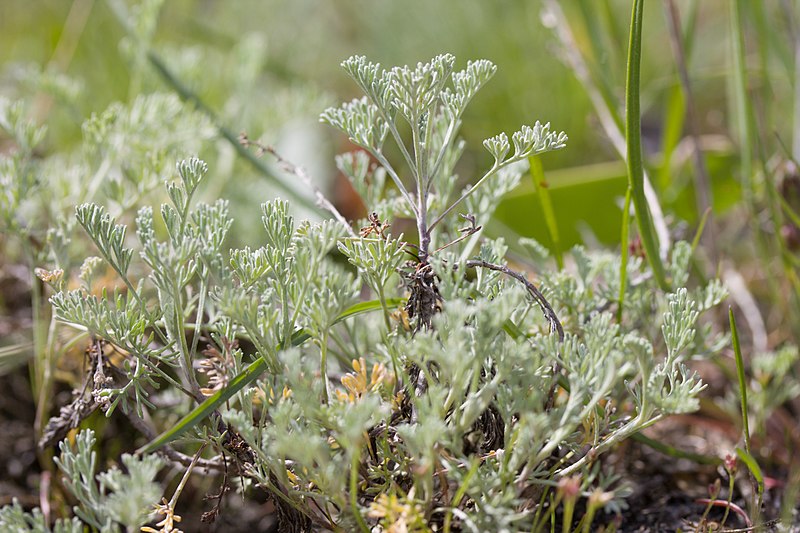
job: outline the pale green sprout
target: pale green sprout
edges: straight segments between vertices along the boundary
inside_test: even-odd
[[[438,213],[429,212],[433,196],[452,187],[452,153],[460,153],[462,146],[457,140],[462,114],[468,103],[497,70],[488,60],[469,61],[466,69],[454,72],[455,58],[449,54],[442,54],[413,68],[406,66],[385,70],[361,56],[354,56],[344,61],[341,65],[366,95],[336,108],[329,108],[321,114],[321,119],[347,134],[351,141],[371,154],[391,178],[416,220],[419,242],[419,260],[425,264],[430,252],[431,232],[454,209],[470,196],[481,185],[503,168],[533,155],[563,148],[568,137],[563,133],[550,132],[549,125],[524,126],[512,136],[515,151],[510,158],[506,157],[511,148],[505,132],[483,142],[495,160],[493,166],[459,197],[453,200],[441,199],[442,207]],[[390,136],[399,148],[416,187],[409,190],[398,171],[384,155],[383,144]],[[412,129],[410,142],[401,135],[398,116]]]

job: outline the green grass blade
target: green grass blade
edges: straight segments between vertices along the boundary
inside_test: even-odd
[[[742,18],[745,0],[735,0],[730,3],[731,15],[730,17],[733,61],[733,88],[738,125],[739,146],[741,153],[741,178],[744,197],[752,211],[756,212],[754,195],[753,172],[753,159],[754,137],[752,121],[752,112],[747,91],[748,80],[746,69],[744,32],[742,24]]]
[[[144,446],[137,450],[137,454],[150,453],[173,441],[204,420],[235,394],[260,376],[266,369],[266,362],[263,358],[259,358],[248,366],[245,370],[230,381],[228,385],[211,396],[184,417],[176,424]],[[383,309],[380,301],[370,301],[356,304],[347,309],[338,316],[334,323],[338,323],[356,315]],[[309,339],[310,335],[304,330],[297,330],[292,337],[292,346],[299,346]],[[399,305],[402,300],[398,298],[387,300],[387,303]]]
[[[183,418],[179,422],[147,444],[137,450],[137,454],[151,453],[179,437],[202,421],[240,390],[261,375],[266,368],[266,359],[259,358],[231,381],[228,385],[211,396]]]
[[[628,177],[640,235],[647,257],[657,283],[662,290],[670,290],[666,274],[659,252],[652,219],[644,192],[644,171],[642,158],[640,100],[640,86],[641,48],[644,0],[635,0],[632,9],[628,57],[628,63],[626,87],[626,137]]]
[[[704,212],[702,216],[691,245],[692,253],[696,250],[699,244],[707,221],[712,211],[712,210],[709,206]]]
[[[624,28],[619,24],[619,20],[610,0],[604,0],[601,7],[610,42],[612,43],[612,50],[615,56],[621,58],[624,54],[625,39]]]
[[[677,84],[670,89],[662,120],[664,125],[663,127],[661,148],[662,156],[662,162],[661,166],[658,170],[658,185],[661,191],[666,191],[670,185],[673,173],[671,164],[673,155],[683,135],[686,104],[683,92],[678,84]]]
[[[603,27],[603,22],[598,14],[597,0],[578,0],[577,4],[580,12],[583,24],[586,30],[590,46],[588,51],[590,59],[587,63],[601,91],[611,108],[617,108],[613,104],[613,98],[609,99],[614,93],[611,73],[617,72],[617,68],[620,64],[621,56],[616,54],[617,50],[611,47]]]
[[[514,323],[511,319],[507,319],[503,325],[503,329],[512,339],[516,340],[524,337],[525,336],[524,332],[520,329],[518,325]]]
[[[452,516],[454,508],[457,508],[468,489],[471,481],[478,469],[481,463],[478,459],[473,459],[471,466],[456,492],[454,497],[452,500],[445,516],[443,529],[444,533],[450,533],[451,529]]]
[[[719,457],[706,455],[690,452],[676,448],[660,441],[648,437],[641,433],[637,433],[630,438],[668,456],[676,458],[687,459],[699,464],[718,466],[722,464],[723,460]]]
[[[316,205],[315,201],[306,195],[299,192],[285,179],[270,169],[267,165],[240,142],[239,136],[223,124],[216,114],[197,94],[192,91],[171,71],[160,57],[152,51],[148,51],[148,59],[150,63],[165,83],[171,87],[183,101],[193,104],[196,108],[210,119],[216,128],[220,136],[226,140],[234,149],[238,155],[248,162],[258,173],[291,197],[295,201],[316,213],[321,213],[320,208]]]
[[[629,186],[626,193],[623,209],[623,215],[621,236],[620,261],[620,274],[619,272],[620,283],[618,296],[617,323],[622,323],[625,296],[627,285],[627,267],[629,251],[629,236],[630,216],[631,190]]]
[[[369,533],[370,529],[363,517],[359,508],[358,501],[358,476],[360,464],[360,458],[358,453],[354,453],[352,459],[350,467],[349,486],[349,501],[353,515],[362,533]]]
[[[756,459],[747,451],[737,447],[735,450],[738,458],[746,465],[749,471],[752,476],[751,480],[755,480],[755,495],[751,510],[751,518],[754,523],[758,523],[763,500],[763,495],[765,486],[763,473]]]
[[[800,214],[796,212],[784,197],[780,195],[777,195],[777,198],[783,211],[785,215],[795,226],[800,227]],[[770,185],[774,187],[774,183]]]
[[[687,15],[682,38],[687,62],[691,57],[695,42],[696,42],[695,38],[696,32],[695,33],[698,11],[699,0],[691,0],[684,10],[689,14]]]
[[[769,20],[767,5],[763,2],[749,2],[745,3],[749,11],[748,20],[753,20],[761,55],[765,59],[761,62],[766,66],[768,57],[777,57],[787,76],[792,76],[796,67],[791,48],[792,42],[783,31],[778,31],[774,22]],[[765,76],[763,81],[768,82],[771,76]],[[775,52],[770,56],[769,51]],[[787,15],[786,10],[782,14]]]
[[[371,300],[373,301],[361,302],[350,307],[339,315],[336,319],[336,324],[351,317],[365,313],[382,310],[382,306],[380,300]],[[385,303],[388,308],[398,307],[406,300],[399,298],[388,298]]]
[[[743,196],[749,209],[759,254],[765,257],[774,252],[768,249],[768,234],[762,231],[759,223],[761,219],[758,195],[762,192],[761,184],[757,182],[756,165],[760,166],[763,176],[771,175],[766,163],[766,155],[758,153],[759,139],[752,99],[748,91],[749,86],[745,47],[744,22],[748,14],[746,10],[749,4],[748,0],[736,0],[731,3],[730,32],[732,43],[733,65],[733,86],[738,124],[739,147],[741,152],[741,177]],[[778,250],[785,276],[795,289],[787,298],[779,285],[771,275],[767,279],[774,301],[789,303],[796,311],[800,309],[800,279],[796,270],[793,266],[793,257],[780,236],[779,224],[781,208],[774,188],[766,184],[766,203],[769,213],[769,219],[773,227],[772,239]],[[784,312],[789,312],[786,304]]]
[[[221,405],[228,401],[231,397],[257,378],[266,370],[267,364],[265,358],[258,358],[241,373],[231,380],[227,386],[210,396],[173,426],[161,434],[146,445],[137,450],[137,454],[150,453],[175,440],[205,419],[218,409]],[[292,339],[292,345],[297,346],[303,343],[310,336],[303,330],[299,330]]]
[[[536,193],[540,203],[553,248],[553,252],[558,266],[561,271],[564,267],[563,252],[561,246],[558,227],[552,203],[540,158],[537,156],[529,158],[530,166],[530,172]]]
[[[764,482],[763,474],[758,463],[754,457],[749,453],[747,451],[737,447],[736,449],[736,453],[739,459],[746,465],[758,484],[761,492],[763,492]]]
[[[732,342],[733,346],[740,392],[740,399],[742,415],[743,434],[745,449],[749,455],[750,452],[750,437],[747,398],[747,389],[743,359],[735,318],[732,310],[729,306],[729,319],[732,337]]]
[[[12,371],[16,368],[26,363],[32,356],[34,352],[33,348],[34,344],[31,342],[24,342],[22,343],[14,344],[0,348],[0,376],[4,376]]]
[[[320,214],[324,213],[313,199],[294,188],[290,182],[272,170],[241,143],[237,134],[223,124],[221,120],[211,107],[207,104],[181,80],[174,73],[154,50],[147,48],[146,53],[148,61],[159,76],[178,96],[182,101],[192,104],[200,112],[206,115],[215,127],[219,135],[223,138],[232,146],[239,156],[246,160],[258,173],[288,195],[295,201],[314,212]],[[136,39],[136,33],[131,24],[132,18],[122,2],[108,2],[111,12],[131,39]]]

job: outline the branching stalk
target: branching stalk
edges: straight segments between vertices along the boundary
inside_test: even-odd
[[[469,260],[465,263],[468,268],[484,268],[500,272],[513,278],[522,283],[539,306],[550,325],[551,333],[556,333],[561,343],[564,339],[564,332],[563,327],[552,307],[543,295],[534,284],[527,280],[525,276],[505,266],[487,262],[482,260]]]

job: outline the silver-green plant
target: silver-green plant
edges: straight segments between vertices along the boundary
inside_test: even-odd
[[[317,224],[295,222],[287,202],[276,200],[262,204],[263,244],[257,248],[225,249],[232,221],[225,201],[195,204],[192,199],[208,173],[205,163],[193,157],[178,164],[175,180],[166,182],[168,204],[139,209],[134,233],[95,203],[79,204],[75,216],[119,281],[113,293],[58,287],[51,300],[58,322],[87,332],[92,342],[85,386],[48,426],[44,445],[57,440],[95,409],[127,417],[144,436],[137,456],[121,459],[128,471],[95,475],[91,433],[79,433],[76,450],[64,442],[59,462],[81,521],[102,531],[142,525],[141,501],[161,499],[151,482],[161,463],[154,453],[186,468],[202,459],[207,471],[233,469],[243,488],[256,484],[273,495],[281,528],[290,531],[456,531],[545,530],[555,523],[555,507],[543,503],[587,498],[590,509],[618,509],[625,492],[604,463],[604,452],[669,415],[695,410],[703,385],[688,363],[719,348],[721,342],[698,318],[725,296],[719,283],[664,294],[644,263],[576,247],[570,255],[575,268],[548,271],[546,252],[535,242],[526,243],[540,260],[537,284],[507,263],[505,242],[481,238],[481,228],[504,192],[517,185],[527,157],[565,146],[566,136],[538,123],[508,137],[502,133],[483,142],[494,161],[488,171],[458,193],[454,169],[464,145],[457,135],[464,108],[496,70],[489,61],[476,61],[455,72],[455,58],[444,54],[422,65],[385,70],[359,56],[342,64],[367,96],[323,113],[323,119],[344,131],[363,150],[337,159],[338,165],[363,194],[371,213],[358,234],[340,217]],[[682,242],[673,249],[670,275],[678,286],[686,283],[691,249]],[[418,232],[416,244],[391,233],[390,219],[412,217]],[[0,521],[37,525],[40,519],[13,506],[0,511]],[[408,175],[394,167],[384,149],[388,136],[396,143]],[[123,482],[135,496],[127,507],[115,499]],[[621,320],[613,315],[621,292],[626,300]],[[619,287],[619,268],[627,268],[626,285]],[[567,485],[577,487],[567,500],[562,492]]]
[[[329,108],[322,115],[322,120],[346,133],[351,141],[374,157],[392,180],[415,219],[419,238],[418,257],[421,263],[427,262],[432,242],[432,230],[484,183],[502,170],[530,156],[565,147],[567,136],[562,132],[551,132],[549,125],[524,126],[512,135],[514,152],[510,154],[511,144],[506,133],[501,133],[484,141],[484,146],[494,158],[493,166],[475,182],[455,198],[450,198],[455,179],[453,168],[463,148],[458,133],[465,108],[480,89],[496,73],[496,66],[488,60],[469,61],[465,70],[454,71],[455,59],[451,54],[443,54],[413,68],[406,66],[385,70],[361,56],[352,56],[341,65],[366,95],[336,108]],[[415,188],[410,189],[385,154],[384,144],[388,137],[392,138],[402,155]],[[411,138],[406,140],[400,132],[405,128],[411,128]]]

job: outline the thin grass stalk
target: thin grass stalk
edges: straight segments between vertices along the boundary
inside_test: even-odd
[[[564,265],[563,252],[560,240],[559,232],[551,197],[549,194],[548,186],[545,180],[544,172],[540,158],[537,156],[529,158],[530,166],[530,172],[536,194],[539,200],[553,248],[553,252],[559,269],[563,271]]]
[[[626,88],[626,137],[628,177],[640,235],[647,257],[657,283],[662,290],[668,291],[670,287],[659,251],[651,216],[644,190],[644,176],[641,141],[640,86],[641,47],[644,0],[635,0],[632,11]]]
[[[695,453],[679,449],[664,442],[653,439],[641,433],[632,435],[631,439],[647,446],[667,456],[679,459],[687,459],[698,464],[714,466],[719,466],[724,463],[720,457]]]
[[[611,73],[616,72],[617,62],[603,61],[603,56],[610,57],[609,44],[603,35],[600,18],[597,13],[596,0],[578,0],[578,5],[581,16],[588,35],[592,59],[590,66],[593,76],[597,82],[601,93],[610,109],[615,109],[615,96],[612,84]],[[621,117],[615,113],[617,124],[621,127],[622,121]],[[614,60],[619,56],[613,55]]]
[[[183,101],[193,104],[197,110],[206,115],[215,126],[219,134],[223,138],[233,147],[237,154],[249,163],[255,170],[259,174],[275,186],[287,194],[294,200],[318,215],[321,211],[314,201],[306,195],[302,194],[271,170],[266,164],[247,149],[240,141],[239,136],[224,125],[216,114],[201,98],[182,83],[158,55],[149,50],[147,56],[150,63],[161,78]]]
[[[694,179],[698,218],[702,218],[704,213],[708,213],[713,203],[709,174],[706,165],[705,159],[700,147],[699,136],[699,128],[691,89],[686,56],[683,43],[683,35],[681,29],[680,16],[674,0],[666,0],[665,7],[668,23],[670,38],[681,88],[684,96],[686,120],[689,136],[691,140],[694,169]],[[708,250],[712,263],[716,263],[717,252],[715,242],[715,231],[712,214],[707,233],[704,234],[704,245]]]
[[[361,532],[364,533],[369,533],[370,530],[360,511],[358,504],[358,471],[360,463],[360,458],[358,453],[354,453],[351,462],[349,484],[349,501],[352,512]]]
[[[630,219],[631,188],[627,187],[623,210],[620,251],[620,277],[618,297],[617,318],[617,324],[622,322],[627,282],[627,268],[629,252],[628,246]]]
[[[586,91],[595,110],[606,134],[617,152],[623,159],[627,159],[627,149],[619,118],[615,110],[615,98],[610,99],[602,94],[591,75],[560,4],[555,0],[545,0],[545,15],[543,19],[554,21],[546,24],[553,29],[561,44],[562,61],[571,69]],[[660,244],[659,252],[663,261],[666,259],[671,246],[671,237],[658,199],[645,170],[643,170],[644,182],[644,194],[650,208],[655,230]]]
[[[782,199],[775,182],[770,178],[774,175],[767,163],[768,156],[765,152],[765,144],[762,140],[762,136],[757,136],[756,140],[760,156],[758,160],[761,174],[764,178],[765,196],[773,238],[778,248],[785,278],[793,289],[785,299],[781,297],[783,293],[778,293],[776,301],[784,303],[785,313],[787,314],[800,312],[800,276],[795,255],[789,248],[786,240],[781,233],[781,227],[783,223],[784,210],[781,205]],[[757,115],[753,115],[753,123],[758,131],[766,131],[766,124],[773,124],[774,121],[766,120]],[[758,49],[762,50],[762,55],[766,54],[767,45],[762,40]],[[790,24],[793,34],[796,35],[796,26],[790,19]],[[797,115],[800,110],[794,109],[794,123],[798,122]],[[763,70],[767,70],[766,59],[762,59],[763,63]],[[800,330],[796,325],[792,324],[796,333]],[[797,76],[795,72],[795,82],[797,82]]]
[[[732,341],[737,371],[737,376],[740,390],[739,397],[741,406],[743,430],[743,438],[745,447],[745,451],[749,454],[751,453],[748,411],[747,400],[747,390],[744,365],[743,360],[736,323],[732,308],[729,308],[729,320],[731,331]]]
[[[624,53],[625,39],[624,30],[618,22],[619,22],[610,0],[603,0],[602,5],[602,14],[605,19],[605,22],[608,29],[609,39],[612,43],[612,47],[615,59],[621,57]]]
[[[733,61],[734,101],[737,113],[739,144],[741,163],[741,182],[745,200],[753,215],[757,212],[755,204],[755,189],[753,181],[753,155],[754,137],[752,125],[750,103],[748,99],[744,36],[741,18],[743,9],[742,0],[736,0],[730,4],[731,13],[730,17]]]
[[[684,94],[679,86],[675,85],[669,89],[669,94],[666,99],[662,120],[661,147],[662,162],[655,178],[661,190],[665,191],[669,188],[673,172],[672,166],[674,154],[683,136],[685,121],[685,101]]]
[[[686,58],[691,58],[692,53],[695,42],[694,36],[698,10],[698,0],[690,0],[686,8],[686,12],[688,12],[688,16],[684,28],[682,39],[684,49]]]
[[[757,246],[762,257],[768,257],[772,255],[768,248],[767,237],[759,225],[758,186],[756,182],[756,151],[760,145],[757,135],[756,120],[748,93],[748,79],[745,52],[744,28],[743,23],[749,3],[744,0],[736,0],[731,9],[731,32],[734,66],[734,94],[738,117],[739,135],[742,165],[742,185],[745,199],[750,211]],[[784,313],[789,313],[789,307],[800,308],[800,278],[792,265],[791,254],[780,234],[780,210],[776,192],[772,184],[767,183],[765,193],[773,232],[785,277],[793,289],[788,298],[784,296],[784,291],[769,274],[767,278],[774,300],[784,306]],[[765,178],[770,175],[763,153],[760,162],[761,171]]]
[[[444,533],[450,533],[453,513],[453,509],[457,508],[460,504],[468,489],[471,481],[478,469],[481,463],[481,460],[473,460],[472,464],[456,492],[452,500],[445,516],[443,527]]]

